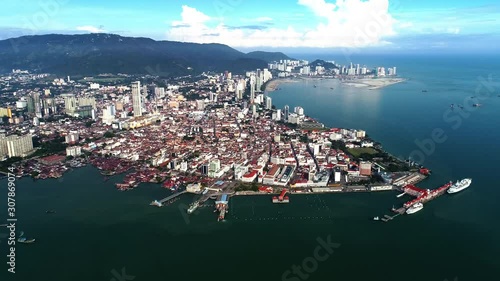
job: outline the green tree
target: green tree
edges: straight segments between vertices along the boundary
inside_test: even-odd
[[[115,134],[111,131],[107,131],[104,135],[105,138],[111,138],[115,137]]]

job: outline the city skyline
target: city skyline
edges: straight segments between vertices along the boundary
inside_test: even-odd
[[[5,1],[0,18],[0,39],[29,35],[55,33],[67,34],[90,33],[112,33],[125,36],[148,37],[158,40],[166,40],[201,43],[222,43],[241,50],[313,50],[349,49],[412,50],[444,50],[460,48],[465,50],[492,49],[500,37],[496,29],[499,21],[500,5],[492,1],[483,0],[472,3],[468,1],[443,1],[436,4],[432,1],[348,0],[343,1],[303,0],[279,2],[219,0],[206,2],[193,0],[180,3],[153,0],[139,6],[138,2],[122,1],[119,5],[94,1],[67,0],[24,1],[26,2]]]

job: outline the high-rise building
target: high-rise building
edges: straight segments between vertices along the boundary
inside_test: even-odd
[[[289,112],[289,106],[287,105],[285,105],[283,112],[283,118],[284,122],[288,122]]]
[[[31,95],[29,95],[26,100],[27,100],[27,105],[28,113],[34,113],[35,111],[34,99],[33,98]]]
[[[134,82],[133,82],[131,86],[132,90],[132,94],[133,110],[134,116],[142,116],[142,100],[140,82],[138,81]]]
[[[165,96],[165,88],[161,87],[156,87],[155,90],[155,95],[157,99],[160,98],[166,97]]]
[[[255,75],[251,75],[250,78],[250,102],[253,103],[255,98],[255,93],[256,79]]]
[[[35,111],[35,115],[40,118],[42,118],[42,106],[40,98],[40,93],[36,93],[38,92],[34,93],[33,94],[33,99]]]
[[[266,68],[263,71],[264,79],[264,83],[272,79],[272,75],[270,71]]]
[[[272,98],[270,97],[266,97],[266,108],[267,110],[271,110],[272,108]]]
[[[33,150],[33,145],[32,136],[29,134],[22,136],[13,135],[6,137],[0,138],[0,154],[4,155],[8,155],[10,157],[22,157],[26,156],[26,153]]]
[[[280,121],[282,117],[281,110],[282,109],[277,109],[276,112],[276,119],[274,120]]]

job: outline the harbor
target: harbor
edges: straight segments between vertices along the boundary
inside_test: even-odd
[[[401,208],[396,208],[393,206],[391,210],[395,215],[384,215],[380,220],[384,222],[388,222],[392,220],[398,216],[402,215],[406,213],[411,214],[420,210],[423,208],[423,204],[435,199],[442,195],[452,186],[452,182],[449,182],[433,190],[420,188],[412,184],[405,185],[400,191],[404,192],[396,196],[399,198],[405,195],[409,195],[417,198],[404,203]],[[412,210],[411,208],[418,205],[418,209]],[[378,216],[373,219],[377,220]]]

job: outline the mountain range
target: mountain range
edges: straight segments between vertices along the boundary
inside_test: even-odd
[[[285,54],[278,52],[256,52],[244,53],[223,44],[203,44],[168,41],[157,41],[147,38],[124,37],[112,34],[94,33],[96,34],[70,35],[61,35],[55,34],[18,37],[0,41],[0,73],[9,72],[13,69],[21,69],[33,71],[39,73],[51,73],[63,75],[94,75],[106,73],[141,74],[148,74],[156,76],[174,76],[200,73],[207,71],[214,71],[221,72],[226,70],[238,73],[259,68],[266,68],[268,62],[289,59]]]

